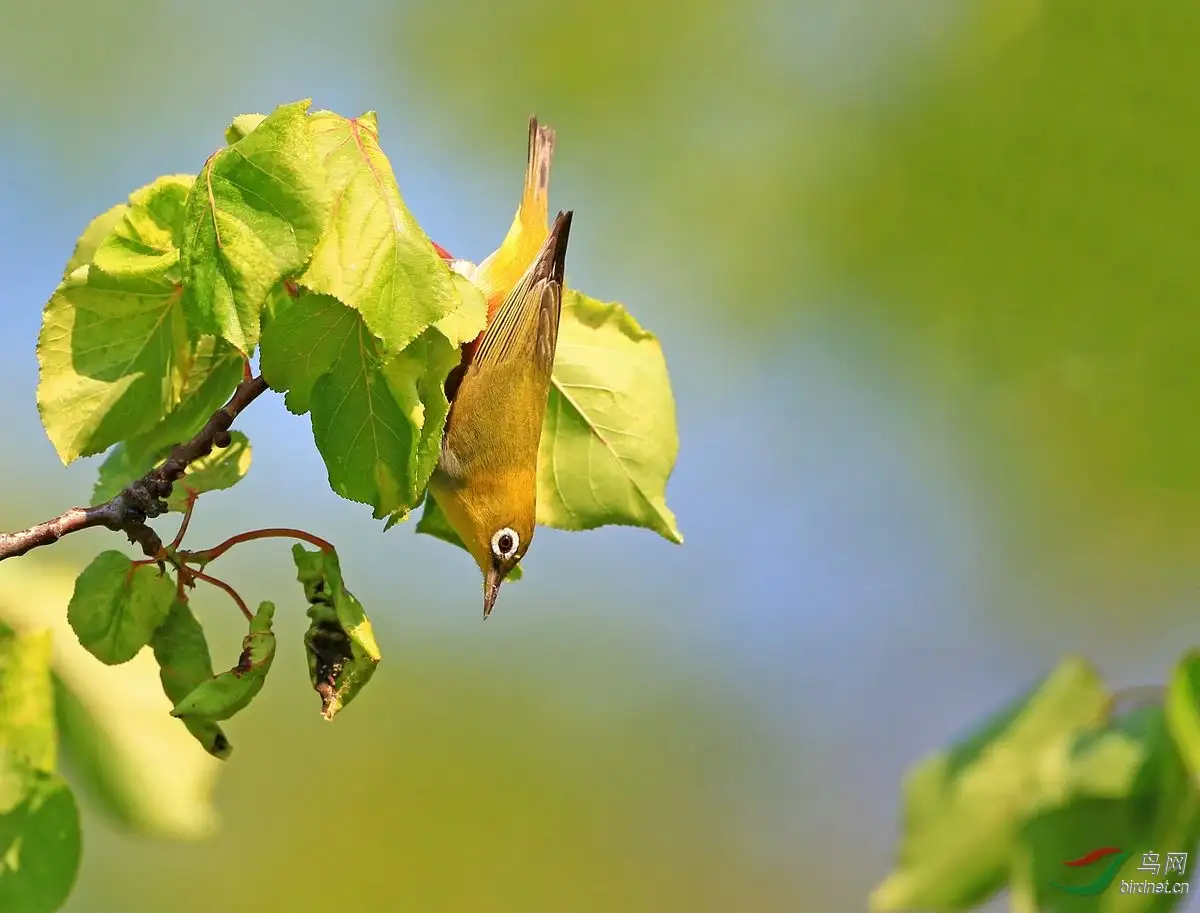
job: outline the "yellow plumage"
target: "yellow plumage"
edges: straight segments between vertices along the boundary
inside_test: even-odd
[[[538,450],[556,349],[571,213],[559,213],[552,227],[548,225],[548,184],[554,132],[531,118],[525,185],[518,212],[501,246],[478,266],[472,280],[483,290],[488,302],[488,323],[481,336],[464,348],[463,363],[446,384],[452,401],[438,465],[429,483],[429,492],[484,574],[484,616],[492,610],[500,584],[523,558],[533,538],[536,518],[536,475]]]

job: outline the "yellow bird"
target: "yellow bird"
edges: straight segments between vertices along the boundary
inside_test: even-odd
[[[515,220],[500,248],[481,264],[473,278],[488,299],[488,324],[479,338],[464,348],[463,364],[446,383],[452,401],[438,463],[428,490],[484,574],[484,618],[492,612],[500,584],[527,553],[535,529],[537,456],[557,342],[571,212],[561,213],[547,230],[547,192],[553,132],[531,119],[525,190]]]

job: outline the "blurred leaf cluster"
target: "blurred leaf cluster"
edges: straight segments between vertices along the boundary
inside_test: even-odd
[[[1188,865],[1200,840],[1200,756],[1197,752],[1200,710],[1195,687],[1200,661],[1193,652],[1181,662],[1164,701],[1110,693],[1094,670],[1085,662],[1070,657],[1042,682],[946,751],[926,759],[909,773],[904,788],[904,833],[895,870],[871,895],[871,910],[966,911],[986,902],[1003,887],[1009,887],[1014,913],[1042,911],[1169,911],[1186,899]],[[1121,882],[1150,882],[1150,892],[1127,891]]]

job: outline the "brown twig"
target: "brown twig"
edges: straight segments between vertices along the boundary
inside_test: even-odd
[[[268,388],[261,376],[242,381],[226,405],[212,415],[201,430],[189,441],[175,447],[164,462],[105,503],[87,508],[75,507],[54,518],[14,533],[0,533],[0,561],[25,554],[35,548],[55,543],[68,534],[97,526],[124,532],[132,543],[139,545],[149,558],[160,559],[164,552],[163,544],[157,533],[146,524],[147,519],[159,516],[167,511],[166,499],[171,493],[173,484],[182,478],[189,465],[217,449],[230,445],[229,429],[240,412]]]
[[[215,560],[237,544],[266,538],[290,538],[305,541],[325,552],[335,552],[333,545],[327,541],[303,530],[288,528],[267,528],[248,531],[236,535],[213,547],[201,550],[183,553],[185,560],[207,564]]]
[[[249,621],[253,621],[254,616],[242,598],[232,586],[221,580],[207,575],[198,571],[190,570],[189,574],[195,580],[201,580],[224,591],[235,601],[243,615]]]

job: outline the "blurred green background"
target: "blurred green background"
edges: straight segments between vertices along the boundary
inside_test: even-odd
[[[1200,7],[1175,0],[824,0],[384,3],[20,3],[0,1],[0,320],[1,528],[20,527],[88,498],[97,460],[62,470],[37,421],[33,346],[42,307],[86,221],[161,173],[197,172],[232,116],[304,97],[347,115],[374,108],[404,196],[431,235],[457,255],[479,260],[501,239],[517,199],[530,112],[559,130],[551,206],[576,209],[569,280],[590,295],[625,303],[664,343],[678,402],[682,453],[668,493],[688,542],[678,549],[643,531],[541,532],[523,581],[505,590],[493,621],[479,623],[477,572],[466,555],[400,527],[384,536],[365,509],[330,494],[308,425],[268,399],[239,423],[255,445],[255,468],[238,490],[205,497],[188,541],[205,546],[248,526],[302,525],[338,544],[348,582],[372,614],[385,659],[369,689],[331,725],[304,681],[302,600],[286,545],[247,545],[221,562],[248,599],[280,602],[282,652],[262,698],[226,728],[236,748],[214,786],[220,830],[194,843],[129,836],[94,799],[86,804],[84,868],[68,911],[689,911],[857,911],[890,865],[901,773],[915,758],[954,737],[1071,651],[1092,657],[1115,686],[1157,681],[1196,636],[1189,620],[1200,585],[1200,322],[1197,278]],[[0,569],[0,599],[45,619],[61,618],[73,574],[113,537],[94,531]],[[150,762],[131,779],[199,828],[209,767],[149,725],[125,747]],[[92,670],[84,676],[122,714],[158,719],[166,700],[144,692]],[[239,622],[222,596],[195,597],[223,667],[236,657]],[[186,771],[194,795],[174,786],[163,771]]]

